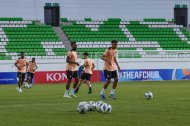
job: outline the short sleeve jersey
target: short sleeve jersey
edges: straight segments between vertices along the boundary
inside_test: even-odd
[[[28,67],[28,72],[33,73],[34,73],[35,68],[36,70],[37,64],[38,63],[30,61]]]
[[[85,73],[92,74],[93,61],[91,59],[87,58],[88,59],[84,59],[84,66],[85,64],[84,71]]]
[[[106,57],[106,60],[111,62],[111,65],[108,64],[108,62],[105,62],[104,65],[104,70],[111,71],[115,71],[116,69],[115,63],[114,59],[115,59],[117,53],[117,49],[107,48],[109,49],[106,49],[103,55]]]
[[[71,62],[77,62],[77,52],[75,51],[68,51],[67,57],[68,56]],[[68,63],[67,62],[66,69],[66,70],[73,71],[77,71],[77,65],[76,64]]]
[[[18,72],[25,73],[26,71],[26,67],[29,63],[27,59],[28,58],[25,58],[21,59],[23,58],[18,58],[15,63],[17,64],[17,66],[21,69],[17,69]]]

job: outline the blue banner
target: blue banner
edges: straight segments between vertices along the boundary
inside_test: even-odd
[[[0,72],[0,84],[17,84],[17,72]]]
[[[118,72],[119,81],[121,82],[132,81],[141,81],[146,80],[155,81],[160,80],[158,81],[163,80],[173,80],[173,69],[141,69],[143,70],[139,69],[133,69],[131,70],[122,70]],[[102,70],[101,74],[102,72],[101,79],[103,81],[105,81],[104,73]]]

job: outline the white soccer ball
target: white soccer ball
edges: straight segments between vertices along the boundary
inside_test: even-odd
[[[31,84],[29,84],[29,88],[32,88],[33,85]]]
[[[80,103],[79,103],[77,107],[77,111],[81,114],[83,114],[87,112],[88,110],[87,104],[86,103],[88,102],[82,102]]]
[[[90,101],[88,102],[89,104],[89,111],[95,111],[96,109],[96,103],[94,101]]]
[[[145,93],[145,97],[147,100],[151,100],[153,97],[153,93],[149,91]]]
[[[99,101],[97,102],[96,103],[96,110],[99,112],[101,112],[100,108],[102,104],[103,106],[104,102],[103,101]]]
[[[87,111],[90,111],[91,107],[89,103],[88,102],[86,103],[85,104],[87,108]]]
[[[32,84],[30,84],[26,82],[24,82],[24,87],[27,89],[32,88]]]
[[[30,88],[30,85],[26,82],[25,81],[24,86],[26,89]]]
[[[111,113],[112,109],[112,106],[109,104],[105,103],[101,105],[100,108],[101,113]]]

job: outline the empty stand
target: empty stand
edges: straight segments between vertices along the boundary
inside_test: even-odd
[[[189,57],[190,43],[190,34],[186,29],[179,25],[175,25],[172,20],[169,20],[161,18],[150,18],[130,20],[116,18],[100,19],[93,19],[89,18],[81,19],[73,19],[61,18],[61,27],[66,37],[71,42],[77,42],[78,48],[78,52],[82,54],[84,52],[89,52],[91,58],[99,58],[105,50],[106,48],[110,47],[110,42],[113,40],[119,40],[118,47],[119,52],[118,57],[121,58],[141,58],[160,57],[164,58],[173,57]],[[33,20],[25,20],[22,18],[0,18],[0,60],[9,60],[18,58],[20,52],[25,52],[28,58],[35,57],[42,59],[56,59],[65,58],[67,53],[65,46],[59,37],[60,37],[51,26],[45,25],[37,22]],[[175,50],[175,53],[171,52]],[[173,53],[174,55],[170,54]]]
[[[186,29],[179,25],[175,25],[172,21],[174,20],[167,20],[162,18],[154,19],[150,18],[146,18],[141,20],[128,20],[116,18],[104,19],[95,19],[87,18],[83,20],[79,20],[73,19],[62,18],[62,28],[64,32],[67,36],[71,42],[76,41],[79,47],[78,51],[83,52],[87,51],[92,53],[92,55],[98,54],[103,52],[107,48],[110,46],[110,41],[114,40],[118,40],[119,42],[118,48],[119,52],[126,51],[136,51],[132,54],[124,54],[126,55],[119,54],[119,57],[133,58],[137,58],[146,57],[146,52],[148,50],[152,51],[175,50],[190,50],[189,39],[190,36]],[[160,55],[159,53],[156,55]]]
[[[20,52],[25,52],[28,58],[29,57],[30,58],[36,56],[34,57],[43,58],[64,58],[62,57],[58,57],[57,53],[52,50],[56,48],[64,49],[64,46],[55,32],[51,26],[49,26],[42,24],[38,24],[33,21],[29,20],[24,20],[21,18],[0,18],[0,38],[1,42],[0,43],[1,53],[5,53],[0,55],[1,59],[16,59],[18,56]]]

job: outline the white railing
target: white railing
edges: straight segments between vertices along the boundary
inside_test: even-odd
[[[153,50],[155,51],[151,50],[141,50],[135,51],[137,50],[133,51],[127,51],[121,50],[123,51],[119,51],[118,54],[118,58],[190,58],[190,50]]]
[[[156,50],[152,51],[148,50],[119,50],[118,52],[118,56],[116,56],[120,59],[127,58],[161,58],[190,58],[190,50],[167,50],[169,51],[163,50]],[[51,55],[47,55],[39,56],[39,53],[33,53],[32,57],[30,54],[25,53],[25,56],[29,58],[29,59],[33,57],[37,58],[38,59],[65,59],[67,54],[68,53],[63,53],[65,54],[61,56]],[[14,60],[18,58],[19,57],[19,53],[2,53],[1,51],[0,56],[0,60]],[[89,57],[93,59],[100,59],[103,54],[103,52],[87,52],[89,53]],[[78,52],[78,54],[79,58],[83,58],[83,52]]]

